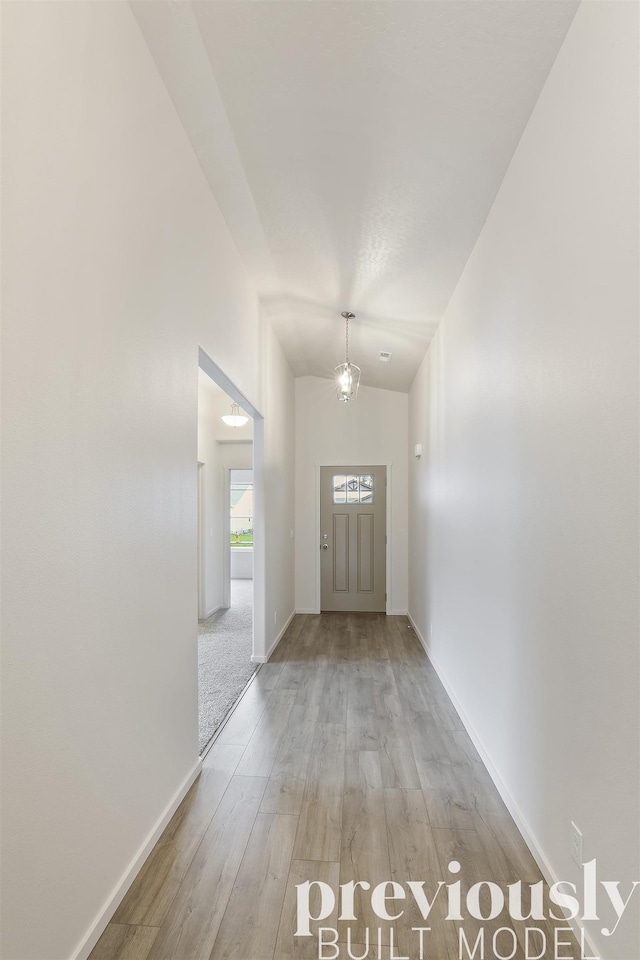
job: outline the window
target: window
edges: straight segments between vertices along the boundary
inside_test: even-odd
[[[230,528],[231,534],[230,541],[232,547],[253,547],[253,519],[254,515],[253,498],[253,481],[234,479],[232,474],[230,486]]]
[[[368,503],[373,503],[374,490],[373,479],[373,475],[335,475],[333,478],[333,504]]]

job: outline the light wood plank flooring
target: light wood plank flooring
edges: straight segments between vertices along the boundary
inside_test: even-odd
[[[91,955],[90,960],[310,960],[319,956],[317,938],[295,938],[296,885],[308,880],[324,881],[337,893],[339,883],[396,881],[407,889],[408,881],[423,881],[430,897],[441,880],[450,884],[461,879],[463,899],[470,884],[491,880],[502,887],[522,879],[524,887],[543,879],[406,618],[377,615],[327,614],[297,616],[269,663],[263,666],[205,759],[203,771],[174,816]],[[459,927],[471,946],[484,926],[486,960],[493,960],[492,936],[496,934],[497,955],[509,955],[513,940],[516,960],[525,960],[526,926],[542,928],[549,942],[543,960],[555,957],[551,921],[511,921],[506,911],[490,921],[445,919],[446,901],[442,899],[425,922],[411,897],[401,904],[405,914],[384,924],[372,910],[370,898],[356,890],[356,921],[338,920],[337,909],[327,919],[311,924],[336,929],[341,959],[351,957],[381,960],[404,957],[420,960],[419,937],[411,928],[430,926],[424,941],[424,960],[461,960]],[[529,955],[539,955],[540,934],[530,935]],[[580,957],[574,941],[560,955]],[[454,859],[462,865],[457,877],[447,869]],[[366,952],[367,927],[372,939]]]

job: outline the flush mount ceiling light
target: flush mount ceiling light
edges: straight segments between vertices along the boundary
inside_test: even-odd
[[[221,418],[226,424],[232,427],[240,427],[246,424],[249,418],[247,416],[240,414],[239,403],[233,402],[231,406],[231,414],[221,416]]]
[[[334,371],[336,379],[336,384],[338,399],[345,402],[356,399],[358,390],[361,371],[359,367],[349,361],[349,321],[355,318],[354,314],[348,311],[343,311],[341,315],[345,320],[345,362],[337,366]]]

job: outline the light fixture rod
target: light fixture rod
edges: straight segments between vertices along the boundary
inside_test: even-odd
[[[349,311],[343,311],[341,314],[345,320],[346,328],[345,342],[346,341],[345,357],[345,361],[348,365],[349,361],[349,320],[355,318],[355,314]]]

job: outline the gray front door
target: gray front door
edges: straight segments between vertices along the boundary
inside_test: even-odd
[[[381,466],[321,467],[321,544],[321,610],[328,611],[386,612],[386,466]]]

